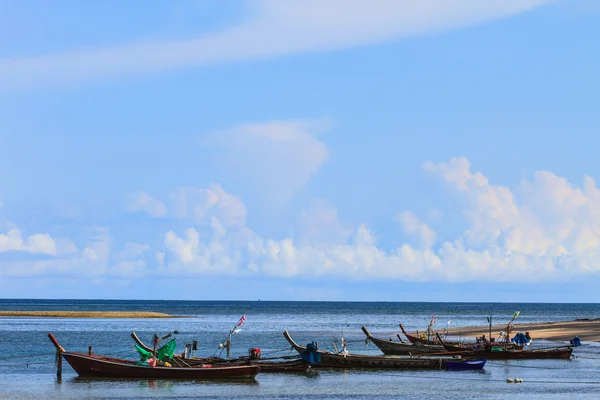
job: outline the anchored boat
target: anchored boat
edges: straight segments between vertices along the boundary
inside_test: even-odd
[[[260,366],[248,365],[218,366],[204,365],[177,367],[163,365],[141,364],[134,360],[127,360],[99,355],[74,352],[67,352],[59,343],[52,333],[48,333],[49,338],[56,348],[59,355],[65,359],[80,377],[136,378],[143,379],[193,379],[197,380],[206,379],[253,379],[260,370]]]
[[[318,344],[314,342],[310,343],[306,346],[299,346],[292,338],[287,330],[283,334],[286,339],[305,361],[309,362],[314,368],[367,369],[394,369],[398,370],[411,369],[442,369],[446,368],[445,362],[449,360],[458,362],[465,361],[459,358],[453,358],[452,354],[446,353],[445,357],[422,356],[418,357],[380,356],[349,354],[343,352],[339,353],[335,353],[318,349]]]
[[[360,328],[366,336],[368,340],[374,344],[386,355],[417,355],[432,353],[445,353],[446,351],[442,345],[425,345],[419,342],[411,343],[394,342],[394,341],[375,338],[368,331],[364,325]]]

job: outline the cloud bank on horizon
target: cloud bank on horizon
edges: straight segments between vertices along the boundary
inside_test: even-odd
[[[2,263],[2,277],[47,276],[113,277],[131,279],[144,274],[180,278],[208,275],[294,277],[344,277],[349,280],[388,279],[407,281],[473,281],[512,282],[517,275],[522,282],[557,281],[589,275],[597,276],[600,270],[600,190],[592,178],[586,175],[581,188],[548,171],[537,171],[532,180],[523,180],[515,190],[494,184],[482,173],[473,171],[469,159],[458,157],[442,162],[424,162],[422,169],[442,180],[463,202],[463,214],[469,227],[453,240],[439,240],[434,229],[413,212],[405,209],[390,217],[414,240],[414,244],[401,242],[389,250],[378,246],[377,233],[370,230],[366,222],[349,228],[339,219],[335,207],[323,199],[315,199],[302,214],[295,236],[279,238],[260,237],[246,224],[247,208],[240,197],[227,191],[217,183],[207,188],[175,187],[167,198],[156,198],[143,191],[124,195],[126,212],[145,214],[148,219],[182,219],[188,228],[154,233],[163,242],[153,248],[147,243],[126,242],[124,250],[113,252],[110,227],[95,227],[86,245],[78,250],[68,238],[53,238],[46,233],[36,233],[24,240],[18,228],[14,227],[0,235],[0,252],[40,253],[51,257],[40,260],[25,260]],[[304,184],[323,162],[328,152],[324,144],[308,132],[310,123],[279,121],[245,126],[231,129],[230,145],[239,153],[249,137],[261,137],[260,144],[268,149],[272,143],[278,155],[278,172],[297,171],[281,189],[285,197]],[[249,164],[262,162],[264,157],[248,145],[243,158]],[[296,157],[308,145],[315,159],[306,158],[306,165],[299,165]],[[236,135],[241,132],[247,135],[240,139]],[[267,177],[267,187],[273,183]]]
[[[255,0],[248,3],[253,13],[242,23],[194,38],[126,43],[111,46],[78,50],[66,49],[62,51],[26,57],[11,55],[0,58],[0,90],[24,86],[33,87],[40,85],[84,82],[107,77],[142,75],[175,69],[242,60],[267,58],[297,53],[340,49],[370,44],[413,35],[439,31],[523,12],[551,2],[553,0],[453,0],[441,2],[434,0],[423,0],[419,2],[391,0],[330,0],[326,1],[310,0],[294,3],[271,0]]]

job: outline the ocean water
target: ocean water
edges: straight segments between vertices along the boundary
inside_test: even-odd
[[[306,398],[333,399],[370,399],[413,398],[458,399],[470,398],[485,399],[524,398],[533,399],[600,398],[600,345],[590,344],[575,349],[573,360],[488,361],[484,371],[317,371],[307,374],[260,374],[251,382],[164,381],[156,380],[81,380],[65,362],[62,382],[57,382],[54,367],[54,348],[46,336],[52,331],[66,350],[86,352],[91,344],[95,353],[134,359],[136,355],[130,335],[133,330],[147,343],[154,333],[163,334],[177,330],[178,353],[195,338],[199,343],[198,356],[219,355],[218,345],[243,314],[248,315],[239,333],[233,336],[232,356],[246,355],[250,347],[260,347],[263,358],[293,354],[281,333],[287,329],[299,344],[317,340],[322,349],[335,342],[339,345],[342,331],[351,353],[380,354],[375,346],[366,344],[360,327],[365,324],[375,337],[395,337],[400,322],[409,330],[424,330],[432,313],[439,317],[436,327],[442,329],[450,322],[451,327],[485,325],[491,306],[485,303],[278,302],[51,300],[0,300],[0,310],[127,311],[154,311],[180,316],[172,319],[116,319],[0,318],[0,399],[91,399],[210,398],[297,399]],[[515,311],[521,311],[517,323],[541,322],[600,317],[600,304],[517,304],[492,304],[494,323],[508,323]],[[506,378],[523,378],[523,384],[506,383]],[[536,340],[534,346],[547,348],[552,343]]]

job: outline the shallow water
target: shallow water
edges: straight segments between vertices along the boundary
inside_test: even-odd
[[[424,329],[432,313],[439,314],[438,327],[443,328],[451,320],[451,326],[484,325],[490,304],[474,303],[383,303],[269,302],[88,301],[0,300],[0,310],[76,310],[153,311],[191,317],[170,319],[82,319],[0,318],[0,398],[28,399],[33,398],[59,399],[104,398],[220,398],[290,399],[316,397],[320,399],[413,398],[429,397],[443,399],[485,398],[490,399],[519,398],[556,399],[570,397],[596,399],[600,397],[600,345],[587,345],[576,349],[574,360],[488,361],[484,371],[320,371],[307,374],[259,374],[253,382],[155,381],[141,380],[81,380],[65,362],[62,384],[55,379],[53,347],[46,336],[52,331],[67,350],[86,352],[91,344],[95,353],[130,358],[136,357],[129,334],[135,330],[144,341],[149,342],[153,332],[163,334],[177,329],[178,351],[194,339],[199,339],[199,355],[218,354],[218,345],[243,313],[248,315],[240,333],[233,336],[233,355],[245,355],[249,347],[260,347],[263,357],[293,354],[281,333],[287,329],[299,344],[317,340],[322,349],[344,334],[351,352],[379,355],[378,349],[372,345],[366,346],[360,327],[364,323],[376,337],[396,336],[399,321],[409,329]],[[524,323],[600,317],[600,306],[595,304],[493,304],[494,322],[507,322],[518,309],[522,312],[517,322]],[[506,378],[523,378],[523,384],[506,383]],[[535,347],[546,347],[551,344],[535,340]]]

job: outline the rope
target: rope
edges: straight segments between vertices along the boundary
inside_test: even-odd
[[[521,365],[514,365],[512,364],[508,366],[511,368],[521,368],[538,369],[557,370],[564,370],[564,368],[548,367],[525,366]],[[486,364],[499,365],[503,366],[507,366],[506,364],[498,362],[488,361],[487,360]]]
[[[49,353],[45,353],[29,355],[21,355],[5,357],[0,358],[0,362],[1,361],[12,359],[15,359],[33,357],[48,356],[56,354],[54,353],[56,352],[51,352]]]
[[[35,362],[11,364],[0,364],[0,366],[7,367],[13,367],[26,366],[38,364],[47,364],[54,363],[54,360],[49,360],[51,361],[43,361]]]

